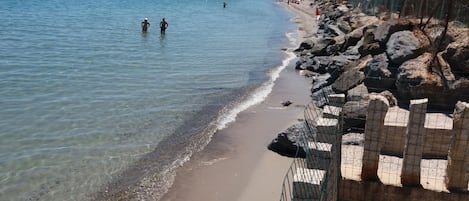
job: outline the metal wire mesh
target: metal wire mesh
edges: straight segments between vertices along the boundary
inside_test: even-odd
[[[344,126],[342,141],[341,170],[343,179],[364,182],[372,182],[400,188],[407,187],[418,187],[423,195],[427,192],[445,192],[449,197],[448,193],[467,192],[469,188],[468,180],[469,172],[468,164],[469,160],[469,120],[468,122],[469,108],[467,103],[459,102],[450,109],[431,104],[431,99],[415,99],[408,101],[398,101],[391,95],[376,92],[384,92],[383,88],[369,88],[365,91],[362,90],[360,100],[355,104],[350,104],[351,100],[345,103],[343,110]],[[359,191],[354,185],[342,186],[342,200],[356,200],[349,197],[358,197],[353,193]],[[441,93],[442,97],[450,94]],[[444,200],[448,198],[442,198],[437,200]],[[368,75],[366,79],[371,79]]]
[[[280,201],[319,200],[323,201],[328,200],[337,200],[339,184],[338,182],[340,177],[339,166],[340,134],[340,126],[338,118],[325,118],[321,109],[315,106],[312,102],[305,108],[304,114],[305,119],[303,133],[301,136],[300,144],[305,150],[306,154],[306,158],[295,158],[284,179]]]
[[[403,75],[402,70],[417,71],[416,65],[402,66],[400,61],[388,62],[390,53],[379,48],[384,48],[386,43],[371,40],[378,48],[375,52],[362,51],[358,48],[359,57],[353,57],[354,50],[336,51],[329,45],[326,49],[326,53],[305,56],[304,66],[300,62],[300,69],[313,70],[312,102],[305,111],[305,127],[303,145],[307,154],[306,159],[295,159],[285,179],[281,200],[418,200],[469,200],[469,116],[469,94],[465,85],[456,86],[455,82],[465,80],[469,73],[457,68],[445,69],[442,62],[439,69],[427,63],[421,74]],[[441,8],[441,13],[448,12],[444,8],[450,0],[440,1],[443,6],[438,7],[438,1],[430,0],[380,0],[348,1],[377,16],[387,11],[413,17],[413,25],[420,24],[415,19],[431,18],[436,19],[431,28],[419,27],[429,33],[436,30],[436,35],[440,35],[445,28],[440,24],[445,15],[436,13],[435,8]],[[346,22],[350,16],[341,16],[337,10],[355,10],[331,4],[341,1],[322,1],[317,3],[324,9],[324,21],[318,23],[323,30],[317,32],[325,37],[337,37],[341,33],[335,29],[341,24],[336,21]],[[299,179],[296,175],[318,169],[325,170],[324,177],[320,174],[311,174],[311,181],[321,180],[315,188],[313,196],[302,197],[295,193]],[[468,0],[453,0],[453,11],[468,11]],[[344,93],[344,105],[336,105],[336,97],[330,95],[336,93]],[[468,23],[467,15],[456,15],[448,19]],[[366,26],[361,37],[364,41],[369,27],[371,33],[377,33],[373,26]],[[326,145],[331,147],[327,152],[317,152]],[[347,47],[347,36],[355,37],[346,33],[343,47]],[[441,43],[432,47],[436,52],[440,50]],[[435,54],[427,53],[417,55],[430,56],[435,60]],[[333,62],[345,58],[351,62]],[[312,192],[313,187],[309,186],[303,189]],[[386,19],[386,15],[379,18]]]

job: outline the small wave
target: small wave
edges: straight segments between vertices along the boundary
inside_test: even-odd
[[[214,164],[220,161],[222,161],[228,159],[225,157],[221,157],[223,158],[217,158],[212,160],[206,161],[201,162],[201,164],[205,166],[209,166]]]
[[[255,90],[243,100],[236,105],[230,110],[219,118],[217,121],[217,129],[219,130],[224,129],[228,125],[236,120],[237,115],[241,112],[249,108],[250,107],[260,103],[265,100],[267,96],[271,93],[275,82],[280,75],[281,71],[287,67],[292,60],[296,58],[292,48],[288,48],[285,52],[286,55],[282,62],[282,64],[276,67],[269,71],[268,75],[270,76],[270,79]],[[294,33],[286,33],[286,36],[290,42],[290,44],[295,44],[297,40],[293,37]]]

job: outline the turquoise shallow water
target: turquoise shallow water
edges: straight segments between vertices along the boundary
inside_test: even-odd
[[[294,30],[289,20],[291,16],[272,0],[251,1],[247,0],[227,1],[229,6],[223,10],[222,1],[213,0],[43,0],[1,0],[0,5],[0,133],[0,200],[81,200],[103,189],[114,181],[128,185],[149,175],[159,179],[158,174],[166,174],[168,168],[180,165],[188,158],[193,150],[203,148],[215,130],[221,128],[249,103],[257,101],[263,96],[248,96],[254,93],[263,93],[259,88],[271,79],[270,70],[281,65],[285,55],[279,50],[289,44],[285,34]],[[169,28],[164,36],[159,33],[158,22],[163,16],[168,20]],[[148,34],[141,34],[140,21],[147,16],[151,24]],[[143,171],[137,168],[146,165],[154,167]],[[157,188],[165,189],[170,181]],[[152,160],[143,160],[150,155]]]

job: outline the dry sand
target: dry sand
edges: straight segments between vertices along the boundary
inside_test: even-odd
[[[284,157],[270,151],[266,147],[276,135],[295,123],[302,117],[304,106],[310,102],[310,80],[299,75],[294,69],[293,64],[291,64],[281,72],[270,95],[262,103],[255,105],[240,113],[235,122],[215,134],[212,140],[203,151],[194,154],[191,160],[178,170],[176,180],[169,192],[161,199],[165,201],[249,201],[260,200],[264,201],[279,200],[283,179],[293,159]],[[308,1],[304,1],[299,5],[284,5],[299,15],[293,20],[299,24],[298,40],[302,41],[305,35],[313,33],[316,23],[311,15],[306,14],[304,10],[311,9]],[[294,103],[288,107],[282,107],[281,102],[288,100]]]

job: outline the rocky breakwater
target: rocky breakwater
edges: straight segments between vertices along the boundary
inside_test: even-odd
[[[400,17],[396,14],[388,13],[382,13],[377,16],[369,16],[344,1],[340,4],[330,0],[317,1],[317,5],[322,14],[319,20],[317,33],[312,37],[305,39],[295,51],[299,58],[296,64],[296,69],[302,71],[304,75],[311,77],[312,81],[311,95],[313,103],[320,108],[329,105],[327,95],[342,93],[346,95],[346,101],[342,110],[344,121],[343,128],[345,132],[363,131],[365,123],[369,95],[379,94],[387,99],[391,106],[399,105],[406,107],[411,99],[428,98],[429,103],[427,107],[452,111],[457,100],[469,102],[469,27],[457,22],[450,22],[444,35],[445,21],[432,20],[425,26],[420,25],[420,19]],[[293,128],[279,134],[279,139],[289,139],[287,153],[300,150],[296,141],[297,132]],[[273,143],[288,140],[274,140]]]
[[[469,101],[469,28],[457,22],[450,22],[444,35],[445,23],[434,19],[427,26],[421,27],[419,19],[399,17],[395,14],[384,13],[379,16],[369,16],[347,3],[338,4],[333,1],[320,1],[318,5],[323,14],[320,19],[316,36],[305,40],[296,51],[299,58],[295,69],[310,72],[304,74],[312,76],[313,84],[311,90],[313,102],[320,107],[328,104],[326,98],[329,94],[342,93],[346,94],[347,100],[343,109],[345,121],[344,129],[363,128],[369,93],[379,93],[385,96],[394,105],[401,103],[406,106],[411,99],[429,98],[429,107],[434,108],[452,110],[458,100]]]

